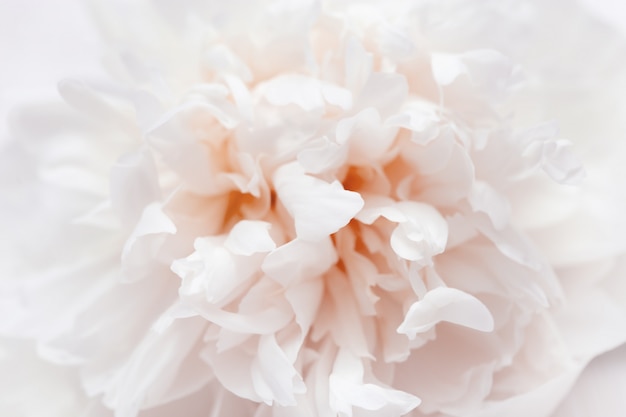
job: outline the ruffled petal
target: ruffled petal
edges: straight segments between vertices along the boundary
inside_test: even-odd
[[[331,408],[341,416],[352,417],[354,406],[365,410],[384,412],[386,416],[400,416],[408,413],[420,404],[420,400],[416,397],[405,392],[388,388],[375,384],[363,382],[364,373],[362,360],[340,349],[335,361],[329,381],[330,399]]]
[[[494,321],[492,315],[482,302],[472,295],[453,288],[439,287],[426,293],[425,297],[411,305],[402,324],[398,328],[398,332],[407,334],[411,338],[415,338],[416,334],[427,331],[433,326],[442,321],[446,321],[484,332],[491,332],[494,327]]]
[[[345,225],[356,215],[363,205],[363,200],[358,193],[346,190],[338,181],[329,183],[305,174],[302,168],[296,162],[282,166],[274,173],[274,182],[278,196],[294,219],[296,231],[299,238],[310,241],[317,241],[335,232]]]
[[[400,222],[392,234],[390,240],[391,248],[401,257],[405,259],[422,263],[428,263],[432,257],[444,251],[446,246],[448,231],[448,226],[446,220],[440,215],[438,211],[429,205],[412,202],[400,202],[396,207],[405,215],[405,220]]]

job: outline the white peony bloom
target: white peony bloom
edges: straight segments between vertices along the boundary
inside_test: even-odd
[[[26,368],[29,382],[3,377],[0,410],[8,415],[105,417],[226,416],[284,417],[439,416],[444,417],[551,416],[591,359],[626,342],[626,230],[623,173],[626,43],[571,2],[534,0],[390,0],[120,1],[93,0],[88,5],[106,43],[104,65],[109,75],[68,79],[57,86],[63,102],[37,102],[14,111],[10,117],[11,139],[2,152],[2,276],[0,283],[0,335],[5,341],[0,363],[3,375],[16,375]]]

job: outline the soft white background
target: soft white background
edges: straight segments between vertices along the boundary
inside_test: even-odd
[[[55,97],[57,81],[64,78],[96,75],[102,73],[99,65],[100,53],[98,36],[90,21],[86,10],[80,0],[0,0],[0,117],[5,120],[11,106],[44,97]],[[554,417],[623,417],[626,413],[626,345],[593,361]],[[593,14],[615,28],[626,36],[626,0],[581,0]],[[6,138],[6,122],[0,124],[0,146]]]
[[[11,106],[44,96],[48,97],[55,94],[57,84],[60,79],[82,75],[92,75],[100,72],[99,67],[100,52],[98,36],[90,21],[85,8],[80,0],[0,0],[0,114],[4,120]],[[6,123],[2,122],[0,135],[6,133]]]

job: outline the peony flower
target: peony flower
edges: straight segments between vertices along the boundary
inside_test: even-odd
[[[160,0],[133,3],[93,1],[90,5],[109,48],[104,62],[110,76],[61,81],[58,87],[63,103],[35,103],[12,114],[12,139],[2,155],[10,181],[4,185],[5,234],[10,238],[1,290],[0,334],[7,339],[7,374],[19,363],[47,363],[33,378],[43,391],[54,387],[44,412],[19,401],[25,387],[10,389],[9,411],[27,414],[133,417],[230,415],[241,416],[550,416],[586,366],[595,357],[626,342],[626,306],[624,280],[623,195],[611,186],[618,174],[603,152],[618,153],[619,111],[591,121],[600,104],[621,110],[624,100],[604,89],[626,85],[623,74],[625,45],[577,8],[564,17],[560,2],[520,1],[263,1],[222,3]],[[583,63],[573,51],[582,46],[589,55]],[[566,37],[551,37],[556,21]],[[577,155],[587,155],[588,176]],[[600,75],[608,84],[587,85]]]

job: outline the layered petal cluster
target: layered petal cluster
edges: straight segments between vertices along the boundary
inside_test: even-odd
[[[557,96],[541,89],[551,81],[544,71],[539,37],[541,22],[562,9],[536,1],[278,1],[180,2],[166,0],[136,3],[93,1],[92,8],[113,51],[106,61],[112,80],[67,80],[58,87],[64,103],[34,105],[15,114],[8,159],[22,158],[11,170],[21,178],[19,188],[43,215],[15,200],[7,203],[21,221],[6,226],[12,238],[12,276],[2,280],[0,335],[35,340],[38,354],[54,364],[75,368],[81,416],[131,417],[234,415],[262,417],[443,416],[550,415],[589,359],[626,341],[626,303],[604,290],[617,286],[626,240],[615,238],[626,224],[611,225],[592,200],[595,188],[580,186],[586,175],[570,141],[560,135],[555,122],[534,119],[528,101],[544,106]]]

